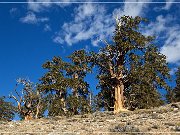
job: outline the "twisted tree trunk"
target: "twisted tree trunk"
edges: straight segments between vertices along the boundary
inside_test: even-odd
[[[124,94],[123,96],[124,89],[124,85],[123,84],[119,85],[121,84],[115,86],[115,95],[114,110],[115,115],[116,114],[122,111],[126,111],[126,109],[124,107]]]
[[[116,72],[115,71],[113,68],[112,62],[110,62],[108,63],[109,67],[109,71],[111,76],[111,78],[114,83],[114,88],[113,86],[115,93],[114,109],[114,114],[116,114],[122,111],[126,111],[128,110],[124,108],[124,94],[123,96],[124,90],[123,77],[122,68],[123,70],[123,65],[119,63],[123,63],[122,62],[120,62],[124,60],[120,60],[123,58],[119,58],[119,61],[116,62],[118,66],[118,69],[121,69]]]
[[[73,97],[78,100],[78,95],[77,86],[76,88],[72,88]],[[73,112],[76,116],[78,113],[78,108],[79,107],[75,106],[73,108]],[[78,80],[79,78],[78,74],[76,73],[74,73],[72,77],[74,79]]]
[[[32,120],[33,118],[32,114],[30,113],[24,116],[25,121],[26,120]]]

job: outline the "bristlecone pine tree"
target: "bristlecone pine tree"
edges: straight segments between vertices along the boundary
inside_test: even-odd
[[[67,63],[63,61],[60,57],[55,57],[51,60],[53,61],[47,61],[44,65],[43,63],[43,68],[48,70],[48,72],[40,79],[41,83],[38,86],[38,90],[43,93],[46,97],[48,105],[47,104],[48,114],[49,116],[64,115],[65,115],[67,111],[66,107],[67,89],[67,78],[64,77],[64,71],[67,65]]]
[[[19,78],[17,81],[16,87],[14,91],[15,91],[16,94],[13,95],[12,93],[10,96],[10,98],[13,98],[17,103],[17,111],[19,114],[20,118],[26,120],[30,120],[36,118],[43,117],[43,114],[45,110],[45,104],[40,94],[37,90],[35,86],[30,80]],[[18,85],[22,85],[22,89],[20,90],[21,91],[17,90]]]
[[[15,114],[15,108],[12,104],[11,102],[7,102],[5,101],[5,97],[0,97],[0,121],[10,121],[14,118]]]
[[[46,62],[43,66],[43,68],[48,69],[48,71],[41,79],[41,84],[39,84],[39,90],[47,94],[49,94],[49,102],[50,100],[48,107],[49,116],[64,115],[70,115],[86,113],[91,111],[90,108],[89,102],[88,102],[87,98],[89,91],[88,92],[89,85],[84,79],[87,73],[91,71],[91,70],[88,65],[88,58],[84,50],[79,50],[81,51],[76,51],[68,57],[71,61],[71,63],[64,62],[60,57],[54,57],[52,61],[50,61]]]
[[[180,67],[179,67],[176,73],[176,78],[177,76],[176,81],[176,87],[174,88],[172,92],[173,93],[172,97],[173,95],[173,102],[180,102]]]
[[[87,74],[91,72],[91,68],[89,65],[89,57],[87,53],[83,50],[78,50],[73,53],[68,57],[71,61],[66,69],[67,76],[71,77],[71,79],[69,83],[69,87],[72,89],[72,93],[69,97],[68,100],[70,100],[69,104],[68,105],[71,112],[75,112],[72,114],[79,114],[80,111],[81,114],[91,112],[91,110],[89,102],[87,98],[88,98],[88,94],[90,94],[89,89],[89,84],[85,81],[84,80]],[[79,112],[78,111],[79,109]]]
[[[99,87],[101,88],[101,92],[98,95],[99,101],[99,105],[110,110],[114,109],[114,113],[118,113],[121,111],[126,111],[125,107],[129,107],[129,109],[140,108],[147,108],[160,105],[163,103],[161,99],[161,95],[158,91],[158,88],[163,88],[168,89],[166,81],[169,77],[169,69],[168,69],[165,56],[159,52],[157,46],[153,45],[153,37],[144,35],[140,32],[139,28],[140,24],[144,23],[147,20],[140,17],[135,17],[135,18],[128,16],[124,16],[116,20],[116,27],[113,38],[113,43],[109,45],[106,41],[106,46],[101,49],[99,53],[92,53],[92,60],[95,65],[99,68],[99,73],[98,77],[99,81]]]

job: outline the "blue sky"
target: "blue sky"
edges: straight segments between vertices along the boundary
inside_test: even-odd
[[[171,73],[174,77],[174,73],[180,64],[180,19],[179,21],[180,13],[180,2],[179,4],[172,0],[161,1],[162,3],[151,3],[151,0],[146,0],[147,3],[135,3],[125,3],[103,4],[101,3],[97,4],[83,3],[79,4],[69,3],[31,3],[34,2],[39,2],[42,0],[30,0],[23,4],[12,3],[14,4],[0,4],[0,79],[0,96],[4,95],[6,96],[13,91],[16,81],[19,77],[23,78],[27,78],[36,83],[38,80],[45,72],[41,65],[47,60],[51,60],[53,56],[60,56],[64,58],[69,55],[75,50],[85,48],[87,51],[98,50],[102,45],[103,40],[111,41],[111,37],[114,30],[115,17],[124,15],[139,16],[146,17],[150,21],[142,32],[147,35],[156,35],[156,44],[160,47],[160,51],[167,56],[167,60],[171,69]],[[90,80],[92,90],[94,90],[97,80],[91,78],[94,77],[90,75],[86,80]],[[54,0],[46,0],[46,2],[51,2]],[[174,84],[172,81],[172,87]]]

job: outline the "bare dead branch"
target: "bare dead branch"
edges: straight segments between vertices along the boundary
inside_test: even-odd
[[[20,103],[14,95],[12,95],[9,97],[15,99],[16,103],[17,101],[19,111],[21,111],[21,101]]]
[[[21,99],[21,97],[17,91],[16,88],[17,90],[18,85],[17,83],[14,89],[14,90],[19,98]]]

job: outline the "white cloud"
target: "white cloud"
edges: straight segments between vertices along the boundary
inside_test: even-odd
[[[64,40],[59,36],[57,36],[53,38],[53,42],[61,44],[65,43],[64,42]]]
[[[167,56],[167,61],[171,63],[173,63],[180,64],[180,27],[178,26],[174,26],[168,29],[170,30],[167,32],[167,36],[168,38],[166,40],[164,45],[161,49],[161,53],[162,53]]]
[[[50,25],[46,24],[44,26],[44,31],[49,32],[47,31],[51,31],[51,29]]]
[[[166,0],[166,5],[161,9],[168,10],[171,8],[172,4],[173,1],[174,3],[174,0]]]
[[[11,8],[9,11],[10,14],[12,18],[19,17],[20,13],[19,9],[17,8]]]
[[[47,8],[51,7],[52,3],[47,3],[52,1],[50,0],[28,0],[29,4],[28,2],[28,10],[35,12],[39,12],[42,11]],[[34,3],[36,2],[47,2],[45,3]]]
[[[106,11],[106,7],[102,5],[92,4],[83,4],[76,8],[75,7],[74,14],[74,18],[73,20],[69,22],[65,22],[61,29],[56,35],[53,40],[54,42],[62,44],[62,43],[66,43],[69,45],[71,45],[80,41],[87,40],[91,40],[91,43],[96,47],[101,40],[111,39],[114,29],[114,24],[115,20],[114,19],[116,16],[129,15],[133,16],[142,15],[142,11],[146,6],[146,4],[142,3],[138,4],[138,3],[133,4],[131,3],[125,3],[122,7],[114,9],[115,10],[111,13],[109,15]]]
[[[27,0],[28,4],[28,10],[35,12],[40,12],[46,10],[55,5],[60,7],[63,8],[71,5],[71,2],[77,2],[77,0],[59,0],[61,1],[57,0]],[[79,2],[92,1],[94,0],[78,0]]]
[[[36,24],[42,22],[46,22],[50,20],[46,17],[39,17],[39,18],[32,12],[28,12],[26,16],[21,18],[20,19],[21,22],[23,23],[32,24]]]
[[[160,16],[157,16],[155,22],[152,22],[147,26],[145,31],[143,31],[145,35],[150,36],[148,35],[152,36],[152,35],[157,37],[161,36],[159,35],[161,34],[168,29],[166,28],[167,22],[167,20],[172,21],[172,17],[171,16],[167,16],[165,19],[162,15],[158,15]]]
[[[53,41],[60,44],[66,43],[70,45],[77,43],[81,41],[91,40],[92,45],[97,46],[101,40],[111,39],[112,34],[114,30],[114,18],[118,16],[129,15],[134,17],[137,16],[144,16],[146,13],[146,7],[149,5],[145,3],[125,3],[121,6],[113,10],[112,13],[107,13],[105,5],[95,4],[82,4],[74,9],[73,18],[70,22],[64,22],[63,26],[62,26],[60,31],[56,32],[55,37],[54,35]],[[165,17],[160,15],[156,17],[156,21],[149,24],[146,28],[147,30],[143,34],[150,35],[155,35],[159,39],[165,40],[163,47],[161,49],[161,53],[167,56],[167,61],[171,63],[180,63],[180,25],[169,25],[173,20],[172,16],[168,15]],[[62,7],[70,5],[72,0],[62,0],[62,2],[69,2],[65,4],[59,3],[43,3],[39,4],[35,3],[28,3],[28,9],[35,12],[39,12],[50,8],[52,5],[56,5]],[[31,12],[29,12],[26,17],[19,19],[25,23],[35,24],[39,22],[43,22],[48,21],[48,18],[37,18],[35,14]],[[166,0],[166,5],[159,10],[168,10],[171,8],[173,0]],[[45,25],[44,30],[49,32],[51,29],[49,25]],[[43,0],[27,0],[30,2],[36,1],[38,2],[45,1]],[[44,0],[47,2],[54,2],[57,0]],[[137,2],[140,1],[142,0],[136,0]],[[151,0],[145,1],[147,2]],[[131,1],[127,0],[125,1]]]
[[[167,62],[172,63],[176,63],[176,64],[180,63],[180,29],[180,25],[174,24],[175,19],[171,16],[169,15],[165,16],[159,15],[158,17],[157,15],[155,22],[151,22],[146,28],[146,31],[144,31],[145,36],[146,35],[152,35],[156,36],[158,42],[159,41],[162,39],[163,39],[164,43],[165,44],[161,47],[160,52],[165,55],[166,55],[167,59]],[[172,25],[173,24],[175,25]]]
[[[118,14],[118,16],[128,15],[133,17],[137,16],[141,16],[143,15],[145,11],[143,9],[144,9],[147,5],[148,4],[143,3],[139,3],[137,2],[142,2],[142,0],[136,0],[134,1],[138,3],[125,3],[123,8],[118,8],[113,11],[113,14],[115,18]],[[132,2],[132,0],[126,0],[126,2]],[[146,0],[146,2],[150,1],[151,0]],[[142,13],[142,9],[144,11]]]
[[[177,72],[178,68],[172,68],[170,71],[170,75],[173,75]]]
[[[11,13],[9,14],[13,14],[16,13],[18,9],[16,8],[11,8],[9,12]]]
[[[162,6],[154,7],[154,10],[157,12],[164,10],[169,10],[172,6],[173,2],[175,2],[175,0],[166,0],[165,3],[166,4]]]
[[[91,17],[89,16],[95,15],[93,14],[99,10],[95,9],[98,8],[98,7],[91,4],[85,4],[81,6],[79,6],[79,7],[75,9],[76,14],[77,12],[76,16],[75,21],[79,21],[85,19],[87,17]],[[104,9],[100,7],[103,11]]]
[[[54,39],[54,41],[58,43],[62,43],[66,42],[69,45],[71,45],[80,41],[86,40],[90,39],[92,41],[93,45],[96,45],[94,41],[95,40],[100,39],[104,39],[105,36],[109,36],[111,32],[112,34],[113,28],[113,23],[110,15],[106,14],[106,11],[104,6],[89,4],[85,4],[81,5],[77,8],[75,8],[74,19],[73,21],[64,23],[63,27],[62,25],[62,30],[58,33]]]

